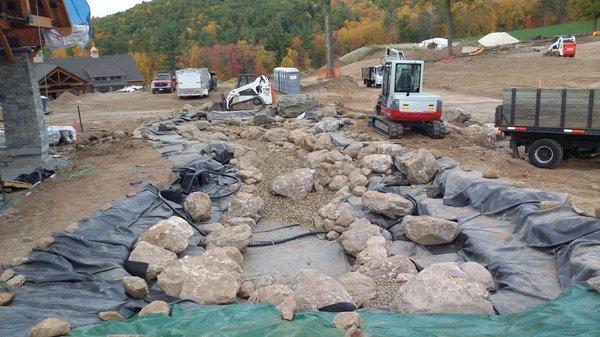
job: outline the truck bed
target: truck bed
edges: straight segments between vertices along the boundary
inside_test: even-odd
[[[518,128],[522,130],[534,131],[536,129],[554,129],[561,132],[588,134],[600,134],[600,90],[574,89],[504,89],[503,94],[503,102],[496,114],[496,125],[502,128],[510,128],[507,130]]]

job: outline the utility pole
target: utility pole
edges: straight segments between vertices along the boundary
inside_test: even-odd
[[[327,78],[334,78],[334,68],[333,45],[333,39],[331,23],[331,5],[330,0],[323,0],[323,8],[326,39],[326,50],[327,72]]]

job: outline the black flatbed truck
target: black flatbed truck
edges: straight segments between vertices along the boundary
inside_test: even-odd
[[[556,167],[561,161],[571,156],[588,157],[600,156],[600,90],[574,89],[504,89],[502,104],[496,108],[495,124],[501,132],[510,137],[510,146],[514,155],[518,154],[518,146],[524,146],[526,154],[531,164],[537,167],[549,169]]]

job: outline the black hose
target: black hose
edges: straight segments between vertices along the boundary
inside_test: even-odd
[[[327,234],[329,232],[325,231],[316,231],[314,232],[309,232],[300,234],[287,238],[276,240],[260,241],[256,241],[252,242],[247,246],[250,247],[257,247],[268,246],[285,243],[293,240],[311,235],[323,234]]]
[[[272,229],[265,230],[261,231],[254,231],[253,233],[257,234],[258,233],[266,233],[275,231],[283,229],[291,228],[301,226],[298,224],[292,224],[290,225],[289,225]]]

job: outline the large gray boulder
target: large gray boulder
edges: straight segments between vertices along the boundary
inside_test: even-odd
[[[194,233],[193,229],[187,221],[177,216],[174,216],[164,220],[159,221],[151,227],[139,237],[138,241],[144,241],[173,252],[179,254],[187,248],[190,239]]]
[[[252,235],[252,228],[249,226],[244,224],[239,226],[229,227],[212,232],[207,236],[205,238],[205,243],[208,249],[219,247],[234,247],[243,252],[248,245],[250,244]]]
[[[352,296],[355,302],[358,307],[362,307],[366,305],[369,301],[377,297],[377,287],[375,282],[373,278],[356,272],[351,272],[346,274],[339,277],[338,280],[348,291]]]
[[[405,154],[404,155],[395,157],[395,165],[398,170],[406,175],[409,181],[414,184],[425,184],[430,183],[437,171],[438,165],[435,158],[431,152],[425,149],[419,149]]]
[[[353,303],[353,298],[340,282],[314,269],[304,269],[297,273],[292,283],[292,288],[296,302],[298,311],[315,311],[323,307],[337,303],[344,302]]]
[[[307,196],[312,191],[314,184],[315,171],[307,168],[297,169],[288,174],[280,176],[274,179],[271,185],[271,191],[275,194],[294,199],[301,199]]]
[[[246,193],[240,192],[235,195],[236,196],[231,197],[229,203],[227,211],[227,217],[230,218],[245,218],[243,217],[251,218],[258,222],[261,218],[264,213],[265,203],[261,197]]]
[[[385,173],[391,170],[393,164],[393,160],[390,155],[382,154],[371,154],[364,157],[361,162],[363,167],[365,167],[369,169],[375,173]]]
[[[269,303],[277,307],[281,311],[283,319],[292,320],[296,307],[296,303],[292,289],[287,286],[279,284],[274,284],[268,286],[262,287],[258,289],[250,296],[249,301],[251,303]]]
[[[432,265],[407,281],[398,291],[391,306],[392,311],[408,313],[452,313],[475,314],[495,314],[490,298],[489,292],[480,284],[471,280],[469,276],[461,270],[458,264],[450,262]]]
[[[451,221],[431,216],[405,216],[402,222],[404,229],[404,233],[409,240],[422,245],[437,245],[449,243],[455,240],[462,231],[456,222]]]
[[[125,293],[133,298],[137,299],[141,299],[145,297],[149,294],[149,290],[147,284],[145,280],[139,277],[133,276],[127,276],[122,279],[122,284],[125,290]]]
[[[391,219],[397,219],[412,213],[414,208],[413,202],[399,195],[392,193],[383,193],[375,191],[368,191],[362,195],[363,205],[372,212],[383,215]]]
[[[368,276],[378,279],[395,279],[402,274],[416,274],[417,270],[413,262],[408,257],[396,255],[380,259],[374,259],[368,260],[365,264],[359,265],[358,264],[353,267],[355,271]]]
[[[475,262],[466,262],[459,266],[462,271],[467,274],[470,280],[474,282],[478,283],[483,286],[486,290],[491,291],[495,290],[495,284],[492,276],[490,272],[486,268],[479,264]]]
[[[69,334],[70,330],[70,324],[62,320],[55,318],[48,318],[37,325],[31,328],[29,332],[29,337],[52,337],[61,336]]]
[[[358,219],[349,225],[349,229],[343,232],[339,238],[339,241],[345,252],[351,255],[356,256],[365,249],[368,240],[375,236],[382,236],[380,227],[372,224],[366,219]]]
[[[129,261],[148,263],[148,267],[146,275],[146,279],[149,280],[155,279],[156,277],[168,263],[177,259],[177,255],[173,252],[144,241],[137,243],[134,249],[130,254]]]
[[[158,276],[158,286],[168,295],[177,298],[191,300],[201,304],[224,304],[233,303],[240,288],[241,282],[240,276],[241,272],[241,268],[239,264],[229,257],[227,253],[221,250],[213,250],[209,249],[204,255],[198,256],[187,256],[168,265],[165,268]]]
[[[598,277],[595,277],[588,279],[587,283],[590,289],[591,289],[597,292],[600,292],[600,276],[596,276]]]
[[[206,194],[201,192],[194,192],[189,195],[185,200],[183,206],[185,210],[191,217],[195,221],[201,221],[209,219],[211,214],[212,204],[210,197]]]
[[[301,114],[317,107],[318,103],[316,99],[313,95],[307,94],[294,94],[290,95],[285,95],[278,97],[277,110],[278,115],[285,118],[296,118]]]

